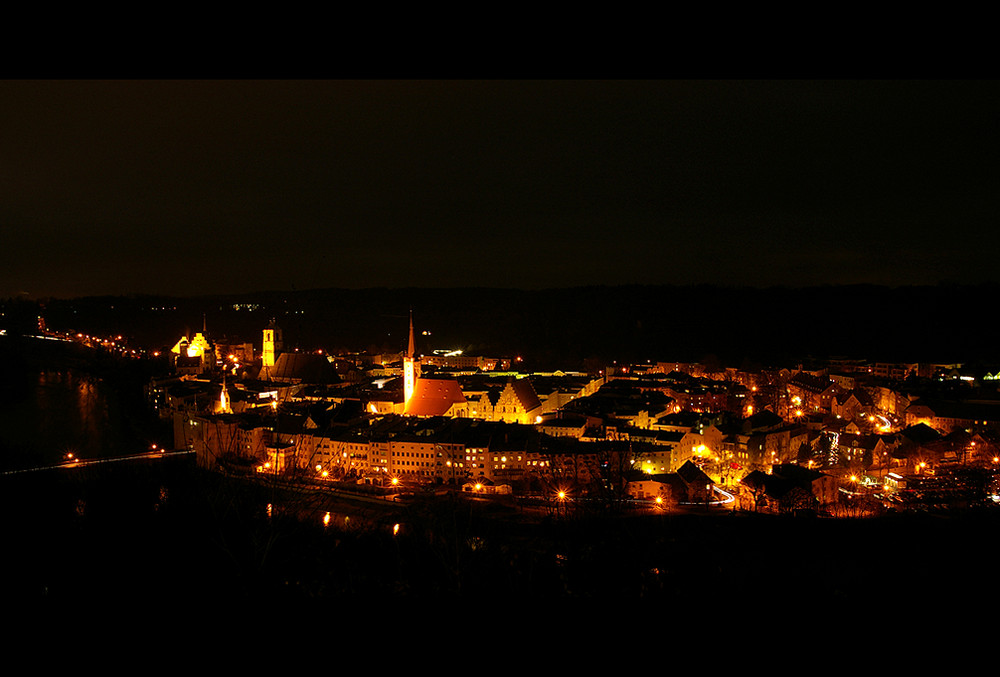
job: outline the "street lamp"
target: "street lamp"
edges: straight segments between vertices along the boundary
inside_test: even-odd
[[[561,509],[564,514],[565,512],[565,504],[567,492],[561,489],[557,491],[556,496],[558,502],[557,507],[557,515]]]

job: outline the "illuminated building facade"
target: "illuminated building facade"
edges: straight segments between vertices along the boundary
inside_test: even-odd
[[[175,368],[181,369],[184,364],[183,369],[195,373],[200,373],[213,367],[216,361],[215,349],[202,332],[197,332],[192,340],[183,335],[171,350],[173,361]]]
[[[537,418],[541,413],[542,405],[529,379],[511,379],[500,394],[494,407],[491,420],[530,425],[537,422]]]

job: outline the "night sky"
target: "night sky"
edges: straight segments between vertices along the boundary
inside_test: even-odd
[[[0,296],[67,297],[112,294],[192,295],[281,289],[481,286],[532,289],[601,284],[815,285],[828,283],[925,284],[1000,281],[996,266],[1000,138],[1000,83],[977,81],[463,81],[18,81],[0,82]]]

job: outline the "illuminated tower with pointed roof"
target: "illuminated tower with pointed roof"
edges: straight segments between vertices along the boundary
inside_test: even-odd
[[[221,389],[218,413],[232,413],[230,406],[230,400],[226,385],[225,374],[223,374],[223,379]]]
[[[417,376],[414,355],[415,351],[415,347],[413,323],[411,310],[410,315],[409,336],[407,352],[403,360],[404,398],[404,411],[408,406],[415,390]]]
[[[283,347],[282,333],[280,328],[276,325],[276,320],[272,319],[268,327],[263,330],[262,366],[267,369],[274,366],[277,356],[282,351]]]

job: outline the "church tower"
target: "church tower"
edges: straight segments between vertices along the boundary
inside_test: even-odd
[[[220,396],[219,407],[219,413],[224,413],[228,414],[233,412],[230,407],[230,400],[226,385],[225,376],[223,374],[223,378]]]
[[[403,360],[404,396],[404,411],[408,406],[415,390],[415,384],[417,376],[414,357],[415,347],[413,323],[411,310],[410,315],[409,336],[407,352]]]
[[[274,366],[277,356],[283,350],[283,343],[281,329],[276,325],[276,321],[272,319],[268,327],[263,330],[263,339],[262,366],[267,369]]]

